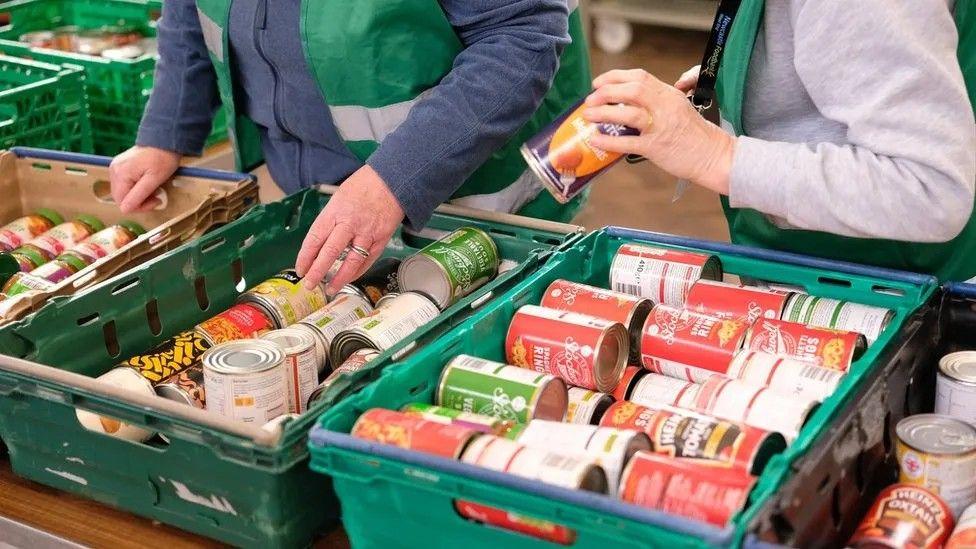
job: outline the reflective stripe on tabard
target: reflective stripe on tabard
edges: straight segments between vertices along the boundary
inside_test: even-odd
[[[531,170],[527,170],[511,184],[498,192],[489,194],[471,195],[450,200],[451,204],[478,209],[509,213],[514,213],[536,197],[543,188],[542,184]]]
[[[381,107],[371,108],[353,105],[341,106],[329,106],[330,112],[336,128],[342,139],[347,142],[364,141],[382,142],[385,138],[404,122],[413,106],[430,94],[429,89],[413,99]]]

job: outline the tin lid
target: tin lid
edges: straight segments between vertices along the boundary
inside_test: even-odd
[[[52,225],[56,225],[60,224],[64,222],[63,217],[57,212],[51,209],[47,208],[38,208],[34,213],[51,221]],[[53,33],[50,34],[53,36]]]
[[[202,357],[204,367],[213,371],[226,374],[244,374],[261,372],[278,367],[283,362],[285,354],[281,347],[276,343],[259,339],[245,339],[232,341],[216,345],[205,352]]]
[[[157,386],[155,390],[157,395],[163,398],[174,401],[190,406],[196,407],[196,404],[189,394],[179,389],[179,387],[171,383],[165,383]]]
[[[934,454],[965,454],[976,450],[976,427],[957,419],[948,416],[937,414],[919,414],[902,419],[896,426],[896,434],[903,443],[919,451]]]
[[[269,332],[260,337],[261,339],[274,342],[282,348],[287,355],[305,352],[315,345],[315,338],[306,330],[290,327]]]
[[[358,287],[352,284],[347,284],[341,288],[336,294],[332,301],[337,300],[341,296],[345,294],[351,295],[355,296],[372,303],[367,295]]]
[[[429,297],[440,308],[444,308],[450,304],[454,296],[450,276],[442,265],[428,255],[417,254],[408,258],[401,263],[398,273],[398,278],[401,289],[412,292],[420,292]],[[377,301],[377,307],[381,306]]]
[[[976,384],[976,351],[961,351],[945,355],[939,362],[939,369],[941,373],[954,380],[968,384]]]
[[[86,214],[82,214],[77,216],[76,216],[75,220],[80,222],[86,225],[91,228],[94,232],[102,231],[105,227],[104,223],[96,217]]]

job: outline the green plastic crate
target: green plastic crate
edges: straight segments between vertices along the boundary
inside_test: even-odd
[[[123,151],[133,145],[142,115],[152,89],[155,64],[154,57],[146,56],[131,60],[114,60],[41,48],[32,48],[17,39],[24,33],[67,26],[77,26],[81,28],[97,28],[107,26],[122,26],[135,29],[147,36],[155,36],[155,22],[163,8],[161,0],[15,0],[0,3],[0,14],[9,14],[11,23],[0,28],[0,53],[13,56],[33,59],[47,63],[81,66],[85,71],[95,153],[111,156]],[[207,142],[208,146],[226,139],[227,131],[224,109],[220,109]]]
[[[278,438],[259,428],[227,421],[208,413],[160,399],[124,395],[118,399],[87,376],[98,376],[120,361],[231,306],[240,292],[292,264],[307,230],[329,197],[307,190],[274,204],[257,207],[240,219],[120,277],[116,277],[72,299],[58,299],[22,321],[0,329],[0,373],[0,448],[5,442],[15,474],[236,545],[259,547],[296,547],[309,542],[315,533],[332,525],[338,511],[329,481],[308,468],[307,434],[311,425],[328,404],[323,402],[299,420],[288,423]],[[525,271],[535,268],[555,246],[578,236],[579,227],[494,214],[493,220],[466,218],[458,208],[442,208],[419,236],[397,232],[385,255],[403,256],[461,226],[476,226],[492,234],[503,258],[515,263],[509,271],[451,307],[417,333],[432,336],[455,326],[490,296],[512,288]],[[169,445],[134,443],[83,430],[75,418],[75,406],[149,427],[169,438]],[[378,358],[380,364],[411,344],[408,339]]]
[[[0,149],[9,149],[15,146],[30,146],[65,151],[92,152],[92,134],[85,92],[84,73],[80,68],[55,65],[0,55]]]
[[[385,368],[377,381],[327,410],[311,433],[312,469],[333,477],[341,501],[343,523],[355,547],[419,546],[448,547],[463,539],[466,547],[543,547],[551,544],[466,520],[456,513],[452,503],[458,498],[500,507],[524,516],[554,522],[576,530],[578,537],[573,547],[602,548],[624,546],[682,547],[733,546],[740,544],[752,516],[789,474],[789,465],[813,446],[829,421],[851,404],[851,397],[891,344],[900,338],[903,325],[926,309],[936,286],[935,278],[837,263],[805,257],[616,228],[594,233],[554,256],[545,266],[446,336]],[[897,313],[886,331],[856,363],[835,394],[818,409],[792,445],[768,464],[746,506],[724,529],[627,504],[604,496],[563,489],[449,460],[355,439],[346,434],[361,413],[375,406],[396,409],[412,401],[431,401],[443,366],[461,352],[504,362],[504,337],[513,314],[518,307],[539,302],[546,287],[557,277],[606,286],[612,256],[623,243],[635,241],[717,254],[728,273],[800,286],[811,293],[891,308]]]

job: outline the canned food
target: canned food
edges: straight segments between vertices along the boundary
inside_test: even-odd
[[[201,364],[200,360],[204,352],[213,345],[202,333],[191,330],[182,332],[171,338],[162,342],[144,354],[134,356],[118,366],[133,368],[154,385],[161,383],[194,366]]]
[[[315,335],[316,345],[316,351],[319,357],[319,371],[324,370],[328,363],[329,352],[334,338],[342,331],[348,328],[355,322],[368,316],[374,310],[369,301],[361,294],[345,293],[341,292],[333,300],[322,308],[301,320],[295,327],[306,326],[311,328]]]
[[[515,314],[509,327],[505,343],[508,362],[514,365],[556,375],[572,385],[603,392],[609,392],[616,388],[621,379],[629,353],[629,339],[626,328],[620,323],[566,311],[559,311],[528,305],[520,308]]]
[[[515,532],[546,541],[563,545],[570,545],[575,542],[577,535],[575,531],[565,526],[548,521],[520,515],[504,509],[480,504],[465,500],[457,499],[454,503],[457,513],[464,518],[483,524]]]
[[[636,452],[651,450],[651,443],[646,434],[635,430],[622,430],[614,428],[574,424],[542,420],[534,420],[525,427],[515,440],[520,444],[545,450],[557,447],[560,452],[590,456],[606,473],[608,484],[608,493],[612,496],[616,495],[623,469]]]
[[[849,541],[847,546],[853,549],[900,548],[939,549],[953,528],[953,515],[944,502],[936,495],[922,487],[903,484],[894,484],[883,489]]]
[[[567,409],[567,389],[562,380],[549,374],[535,372],[466,355],[459,355],[445,366],[440,378],[435,396],[435,404],[449,408],[524,423],[534,419],[548,419],[560,421],[565,417]]]
[[[219,344],[206,351],[202,357],[205,385],[207,393],[207,410],[229,418],[255,424],[262,425],[288,411],[287,385],[281,368],[286,355],[278,344],[258,339],[246,339]]]
[[[569,387],[568,392],[568,406],[565,421],[569,423],[588,425],[597,425],[604,412],[613,404],[614,400],[610,395],[577,387]]]
[[[397,293],[391,293],[381,297],[376,303],[375,308],[377,309],[381,308],[385,306],[391,302],[401,294]]]
[[[387,350],[409,336],[416,330],[434,319],[440,313],[437,307],[427,296],[414,292],[404,292],[394,298],[382,307],[377,308],[368,316],[354,322],[346,329],[335,336],[330,347],[330,359],[332,364],[340,364],[354,351],[365,348],[377,350]]]
[[[87,430],[131,441],[144,442],[153,436],[153,432],[142,427],[115,418],[104,416],[82,409],[76,409],[76,416],[80,424]],[[149,381],[130,368],[117,367],[96,378],[99,383],[110,385],[129,392],[151,396],[155,396],[155,392]]]
[[[39,236],[35,237],[26,244],[10,252],[21,265],[21,270],[28,272],[53,259],[81,242],[96,232],[101,230],[105,227],[98,218],[86,215],[80,215],[74,220],[57,225]],[[31,266],[25,270],[24,266]]]
[[[464,452],[461,458],[463,462],[571,489],[576,489],[606,494],[608,489],[608,478],[603,469],[588,456],[563,454],[545,449],[529,447],[507,439],[489,435],[482,435],[473,441]]]
[[[406,414],[419,416],[426,420],[457,425],[480,432],[502,436],[511,428],[514,422],[510,420],[505,420],[495,417],[424,403],[411,403],[403,407],[401,411]]]
[[[53,289],[57,284],[40,277],[22,271],[13,274],[0,289],[0,293],[6,297],[10,297],[38,292],[44,292]]]
[[[968,506],[956,522],[956,525],[951,535],[945,545],[945,549],[971,549],[976,547],[976,504]]]
[[[651,407],[659,407],[663,405],[669,405],[684,408],[693,408],[701,388],[699,384],[654,373],[647,373],[634,386],[627,397],[628,400]]]
[[[32,277],[50,282],[52,286],[69,278],[75,274],[80,270],[76,262],[68,262],[60,259],[56,259],[43,264],[29,273]],[[60,257],[66,257],[63,253]]]
[[[649,372],[643,368],[638,366],[627,366],[620,382],[611,394],[615,400],[624,400],[628,399],[631,392],[637,383]]]
[[[756,287],[730,284],[719,281],[707,280],[698,280],[692,286],[687,297],[686,308],[721,318],[739,320],[750,325],[762,318],[779,319],[792,293]]]
[[[561,203],[566,203],[584,190],[590,183],[622,158],[622,154],[603,150],[593,146],[590,142],[592,136],[598,133],[615,136],[640,134],[637,130],[617,124],[605,123],[591,123],[583,118],[584,100],[580,100],[521,146],[520,151],[528,165],[554,198]]]
[[[939,362],[939,369],[937,377],[935,413],[948,415],[976,425],[976,351],[962,351],[945,355]]]
[[[326,298],[323,283],[310,290],[305,288],[301,283],[301,279],[293,269],[287,269],[252,288],[238,298],[238,303],[249,303],[259,307],[266,311],[275,324],[275,328],[283,328],[295,323],[321,308],[326,304]]]
[[[630,362],[639,364],[641,332],[644,323],[654,304],[648,299],[560,279],[555,281],[547,288],[539,305],[546,308],[581,313],[620,323],[626,327],[630,336]]]
[[[331,387],[341,380],[364,368],[370,361],[379,356],[379,352],[372,349],[361,349],[354,352],[341,364],[330,373],[326,378],[312,393],[308,398],[307,409],[311,409],[315,404],[323,399]]]
[[[741,348],[749,326],[740,320],[722,319],[705,314],[658,304],[648,317],[644,326],[641,347],[642,361],[645,368],[651,371],[691,381],[702,382],[717,374],[726,374],[735,355]]]
[[[499,254],[496,244],[486,232],[473,227],[462,227],[422,249],[402,262],[398,271],[399,286],[405,292],[417,291],[429,296],[440,309],[445,309],[462,297],[467,295],[496,276],[499,263]]]
[[[458,425],[428,420],[418,416],[384,409],[374,408],[361,415],[352,428],[351,435],[358,438],[443,457],[455,459],[460,458],[465,449],[479,434],[476,430]]]
[[[763,319],[752,326],[746,336],[745,349],[764,352],[770,354],[791,356],[826,368],[847,372],[855,360],[863,354],[867,347],[866,338],[859,333],[807,326],[787,321]]]
[[[941,497],[956,516],[976,500],[976,427],[951,417],[935,414],[920,414],[904,418],[898,422],[896,429],[897,440],[896,453],[900,467],[899,482],[925,487]]]
[[[638,452],[623,471],[620,487],[620,498],[627,502],[705,522],[722,527],[743,507],[756,480],[747,473],[713,466],[699,460],[681,460],[650,452]]]
[[[85,265],[89,265],[104,257],[117,252],[130,243],[137,239],[141,235],[145,233],[145,229],[140,225],[131,221],[123,221],[99,231],[63,253],[58,259],[63,259],[63,256],[72,256]]]
[[[52,31],[36,31],[25,33],[19,36],[18,41],[24,43],[33,48],[53,48],[56,44],[56,34]]]
[[[761,429],[781,433],[790,443],[797,437],[802,427],[818,405],[816,402],[793,399],[776,393],[765,387],[751,385],[738,380],[714,377],[701,385],[695,396],[695,400],[690,407],[700,412],[732,421],[741,422]],[[666,403],[683,407],[689,407],[676,403]]]
[[[285,377],[288,394],[288,405],[289,413],[296,414],[304,413],[309,398],[318,385],[318,371],[314,336],[304,331],[291,328],[286,328],[269,332],[263,335],[261,339],[275,343],[281,347],[284,352],[283,373]]]
[[[612,290],[651,299],[657,304],[662,304],[683,308],[692,285],[700,279],[722,280],[722,268],[720,260],[715,256],[685,251],[666,249],[634,244],[623,244],[615,255],[610,268],[610,283]]]
[[[9,252],[21,246],[27,242],[63,222],[63,218],[55,211],[48,209],[39,209],[31,214],[17,219],[0,227],[0,253]]]
[[[164,383],[157,385],[155,389],[158,396],[200,409],[206,409],[206,396],[203,369],[195,366],[181,372]]]
[[[771,458],[786,449],[786,442],[783,436],[743,424],[727,421],[685,410],[666,406],[651,408],[627,401],[621,401],[613,404],[606,412],[600,422],[601,426],[640,431],[649,437],[654,452],[677,458],[703,460],[728,469],[738,469],[756,476],[760,475]]]
[[[769,354],[755,351],[741,351],[735,357],[726,375],[731,378],[740,380],[753,385],[765,386],[778,393],[805,401],[822,402],[833,394],[844,377],[844,372],[817,366],[813,364],[786,356]]]
[[[273,322],[267,315],[264,309],[247,303],[238,303],[217,315],[197,325],[194,330],[202,335],[213,344],[217,344],[235,340],[255,338],[273,329]]]
[[[812,326],[855,332],[865,335],[867,344],[873,344],[894,317],[894,312],[888,309],[856,303],[802,294],[794,294],[789,300],[780,319]]]
[[[398,271],[402,262],[399,258],[387,257],[378,260],[370,267],[371,268],[351,285],[369,300],[370,304],[375,306],[381,298],[387,295],[401,293],[398,276]]]

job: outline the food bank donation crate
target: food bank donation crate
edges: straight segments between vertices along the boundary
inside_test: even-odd
[[[31,46],[18,40],[25,33],[51,30],[64,27],[76,27],[83,30],[110,27],[130,29],[148,37],[155,37],[155,22],[162,11],[162,2],[158,0],[15,0],[0,3],[0,14],[9,17],[10,23],[0,27],[0,53],[54,64],[81,67],[85,73],[95,153],[113,156],[133,145],[141,118],[152,88],[156,58],[150,53],[131,59],[114,59]],[[215,120],[207,145],[225,140],[227,135],[224,111],[220,109]],[[20,145],[33,145],[30,143],[16,143]]]
[[[230,307],[241,292],[293,264],[306,232],[329,197],[308,190],[272,204],[257,207],[247,215],[132,272],[109,281],[72,300],[58,301],[25,320],[0,329],[0,353],[14,356],[0,356],[0,438],[7,445],[15,474],[236,545],[260,547],[301,547],[318,531],[334,523],[338,509],[328,480],[308,468],[307,436],[311,425],[329,403],[323,401],[276,433],[226,420],[215,414],[160,399],[114,391],[92,380],[125,359]],[[422,334],[432,338],[455,325],[491,296],[507,290],[566,239],[578,238],[577,227],[486,212],[481,218],[464,216],[474,210],[442,206],[419,236],[398,232],[386,249],[387,256],[403,257],[459,227],[472,226],[486,231],[494,240],[509,270],[438,315],[437,319],[377,358],[377,367]],[[155,438],[145,445],[82,429],[75,416],[76,406],[163,434],[168,445]]]
[[[933,278],[742,247],[610,227],[589,236],[556,254],[544,267],[443,338],[386,367],[378,381],[327,410],[311,433],[312,468],[332,477],[342,504],[343,523],[355,547],[414,546],[447,546],[461,539],[470,547],[545,547],[546,542],[461,518],[453,506],[458,499],[498,507],[532,521],[548,521],[575,531],[575,547],[653,546],[670,547],[728,546],[740,543],[755,512],[770,498],[788,473],[791,464],[817,445],[825,426],[851,404],[853,396],[873,371],[886,365],[891,349],[900,345],[905,334],[930,307],[927,302],[937,287]],[[505,362],[504,344],[508,323],[519,306],[538,303],[549,284],[561,278],[605,287],[611,262],[620,245],[630,242],[646,242],[658,246],[705,252],[719,256],[727,273],[801,287],[808,293],[890,308],[895,314],[880,338],[856,361],[834,394],[823,402],[788,449],[768,462],[744,509],[723,528],[635,506],[604,496],[564,489],[453,461],[353,438],[346,434],[363,411],[376,407],[399,409],[409,402],[431,402],[444,364],[461,353]]]

